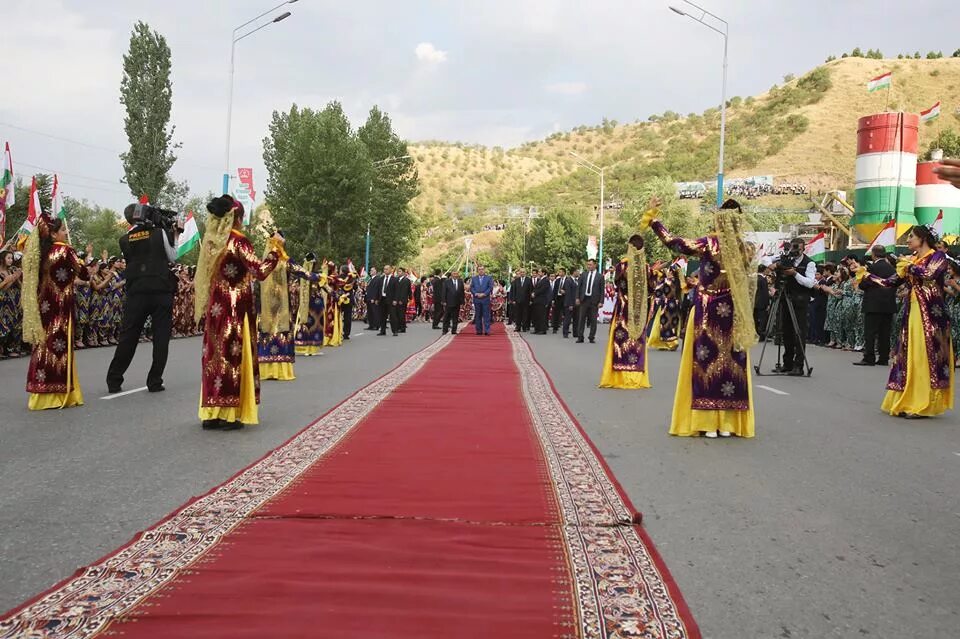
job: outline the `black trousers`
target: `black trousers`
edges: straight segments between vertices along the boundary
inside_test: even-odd
[[[443,316],[443,320],[442,329],[445,334],[452,329],[452,333],[456,334],[458,329],[457,329],[460,319],[460,306],[450,306],[445,308]]]
[[[349,303],[341,306],[342,320],[343,335],[345,338],[350,336],[352,326],[354,306],[353,303]]]
[[[398,312],[399,306],[393,304],[388,301],[381,301],[379,308],[379,317],[380,321],[379,326],[379,333],[385,334],[388,322],[392,333],[397,334],[399,330],[399,316]]]
[[[380,322],[379,315],[380,317],[380,307],[377,300],[366,300],[366,309],[367,317],[366,319],[369,330],[375,331],[379,330]]]
[[[599,304],[594,302],[584,300],[579,306],[579,313],[577,325],[577,335],[578,339],[584,339],[584,330],[588,322],[590,327],[589,339],[594,341],[597,330],[597,320]]]
[[[573,321],[573,307],[561,307],[562,321],[562,333],[564,337],[568,336]],[[577,333],[577,328],[574,324],[573,328],[575,337]]]
[[[422,299],[418,297],[415,300],[415,320],[422,318],[423,314],[423,310]]]
[[[784,352],[783,366],[788,369],[803,370],[804,362],[805,339],[808,331],[808,308],[809,304],[805,297],[795,297],[791,298],[795,312],[799,333],[795,330],[789,313],[789,309],[785,296],[780,311],[780,319],[782,328]]]
[[[553,332],[557,332],[562,322],[564,313],[563,301],[562,298],[554,301],[552,309],[551,322],[551,327]]]
[[[888,364],[889,354],[891,342],[892,314],[886,313],[864,313],[864,342],[863,361],[874,363]]]
[[[765,333],[767,328],[768,318],[768,310],[765,306],[764,308],[754,308],[754,319],[756,332],[760,339],[764,339],[766,337]]]
[[[432,323],[432,328],[438,328],[443,320],[444,315],[444,311],[443,306],[440,302],[438,296],[435,297],[433,312]]]
[[[163,385],[163,374],[168,358],[168,350],[172,327],[173,293],[134,293],[128,295],[126,299],[118,344],[113,358],[109,366],[106,380],[109,389],[116,389],[122,386],[125,374],[135,354],[147,317],[151,319],[152,331],[153,362],[146,379],[148,388],[157,388]]]
[[[529,300],[526,302],[516,302],[514,306],[515,308],[515,313],[514,322],[518,331],[528,331],[530,327],[530,310],[531,312]]]
[[[532,322],[535,333],[546,333],[548,326],[548,304],[542,304],[534,303],[531,308],[532,314]]]
[[[396,307],[398,310],[397,316],[399,329],[401,333],[406,331],[407,317],[406,308],[407,310],[407,301],[401,300]]]

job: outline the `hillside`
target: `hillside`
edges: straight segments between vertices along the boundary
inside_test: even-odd
[[[592,208],[597,198],[596,176],[579,168],[569,153],[573,152],[607,168],[607,197],[630,204],[641,185],[652,177],[668,177],[675,181],[710,180],[715,174],[719,134],[719,109],[712,108],[684,116],[670,111],[631,123],[604,122],[601,126],[583,126],[511,149],[433,143],[410,146],[421,176],[422,193],[413,204],[433,231],[424,244],[425,252],[434,255],[461,240],[464,223],[476,215],[487,222],[504,220],[506,204]],[[887,110],[887,92],[867,93],[866,81],[888,70],[894,73],[889,109],[919,112],[941,99],[944,113],[939,120],[922,125],[920,147],[925,149],[939,129],[960,129],[960,118],[953,110],[960,102],[960,58],[924,59],[887,59],[845,58],[828,63],[755,97],[731,97],[728,107],[726,169],[729,178],[771,174],[777,182],[803,183],[812,191],[853,187],[858,117]],[[763,199],[763,206],[793,208],[805,206],[805,197],[769,196]]]

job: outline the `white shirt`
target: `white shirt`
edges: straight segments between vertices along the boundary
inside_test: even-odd
[[[381,297],[385,297],[386,295],[386,289],[392,275],[386,275],[384,278],[382,288]]]
[[[588,273],[586,289],[585,293],[588,298],[592,295],[592,289],[595,271],[591,271]]]
[[[799,271],[795,274],[795,278],[798,283],[803,286],[811,289],[815,286],[816,282],[815,276],[816,272],[816,264],[812,261],[810,261],[807,266],[804,273],[801,274]],[[802,259],[802,256],[795,261],[795,266],[799,264]]]

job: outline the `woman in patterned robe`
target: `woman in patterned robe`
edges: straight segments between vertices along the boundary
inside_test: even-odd
[[[641,227],[649,226],[670,250],[699,258],[699,279],[688,321],[678,377],[670,433],[679,436],[703,435],[710,437],[734,435],[749,438],[756,434],[748,350],[757,340],[752,311],[756,269],[742,236],[744,231],[740,206],[733,200],[728,200],[715,215],[715,231],[697,239],[685,239],[672,235],[657,218],[659,212],[654,208],[643,215]]]
[[[257,326],[252,281],[265,279],[277,265],[284,240],[277,233],[270,239],[270,251],[264,260],[259,259],[250,240],[242,233],[243,207],[230,196],[224,195],[208,203],[209,217],[198,266],[198,287],[195,306],[195,318],[205,317],[202,357],[201,394],[199,416],[205,429],[231,430],[258,423],[259,379],[254,336]]]
[[[0,359],[7,357],[18,357],[20,353],[21,313],[20,307],[22,271],[14,267],[14,253],[3,249],[0,253]]]
[[[629,241],[628,255],[616,265],[614,278],[615,298],[602,374],[599,386],[605,388],[638,389],[651,387],[647,365],[646,305],[647,290],[652,290],[655,279],[652,269],[648,268],[642,256],[643,238],[635,234]],[[633,314],[637,314],[641,320],[635,323],[631,320]],[[635,298],[641,304],[637,305],[631,303]],[[632,267],[635,274],[629,273]]]
[[[660,350],[675,351],[679,343],[680,288],[679,268],[675,265],[670,265],[662,268],[653,288],[653,292],[656,302],[656,306],[651,323],[648,341],[650,347]]]
[[[882,409],[892,415],[910,418],[935,416],[953,408],[954,382],[954,354],[950,333],[950,320],[944,301],[944,282],[948,270],[947,257],[942,251],[935,250],[936,236],[927,226],[917,225],[908,234],[907,245],[913,252],[912,256],[901,258],[897,265],[897,274],[889,278],[881,278],[867,273],[862,267],[857,278],[865,278],[882,286],[893,287],[906,284],[909,296],[904,308],[897,347],[891,355],[891,367]]]
[[[841,285],[841,332],[843,336],[842,345],[845,350],[855,351],[859,352],[863,350],[864,344],[864,329],[862,307],[862,292],[859,288],[855,279],[851,277]]]
[[[316,280],[300,282],[299,287],[300,293],[298,306],[297,321],[298,328],[296,332],[294,341],[296,354],[309,357],[319,353],[324,344],[326,319],[325,312],[325,298],[323,288],[326,284],[326,276],[322,273],[318,273]],[[303,266],[307,272],[314,273],[316,256],[312,253],[308,253]]]
[[[26,388],[29,394],[28,407],[30,411],[83,405],[83,398],[77,374],[74,351],[75,311],[74,280],[88,277],[88,272],[67,240],[66,228],[62,220],[42,217],[28,240],[24,262],[24,286],[26,291],[21,300],[24,313],[24,339],[32,345]]]
[[[258,341],[258,359],[261,379],[287,381],[296,379],[294,372],[295,350],[292,328],[295,322],[296,307],[290,307],[291,299],[290,288],[298,284],[302,278],[308,283],[319,280],[319,274],[309,272],[291,261],[285,253],[281,253],[277,268],[260,284],[261,296],[260,331]]]

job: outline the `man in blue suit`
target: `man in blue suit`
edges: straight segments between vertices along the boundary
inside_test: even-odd
[[[471,290],[474,306],[474,322],[477,335],[483,334],[490,335],[491,315],[491,302],[490,298],[493,291],[493,278],[485,273],[485,266],[478,266],[477,274],[471,280]]]

